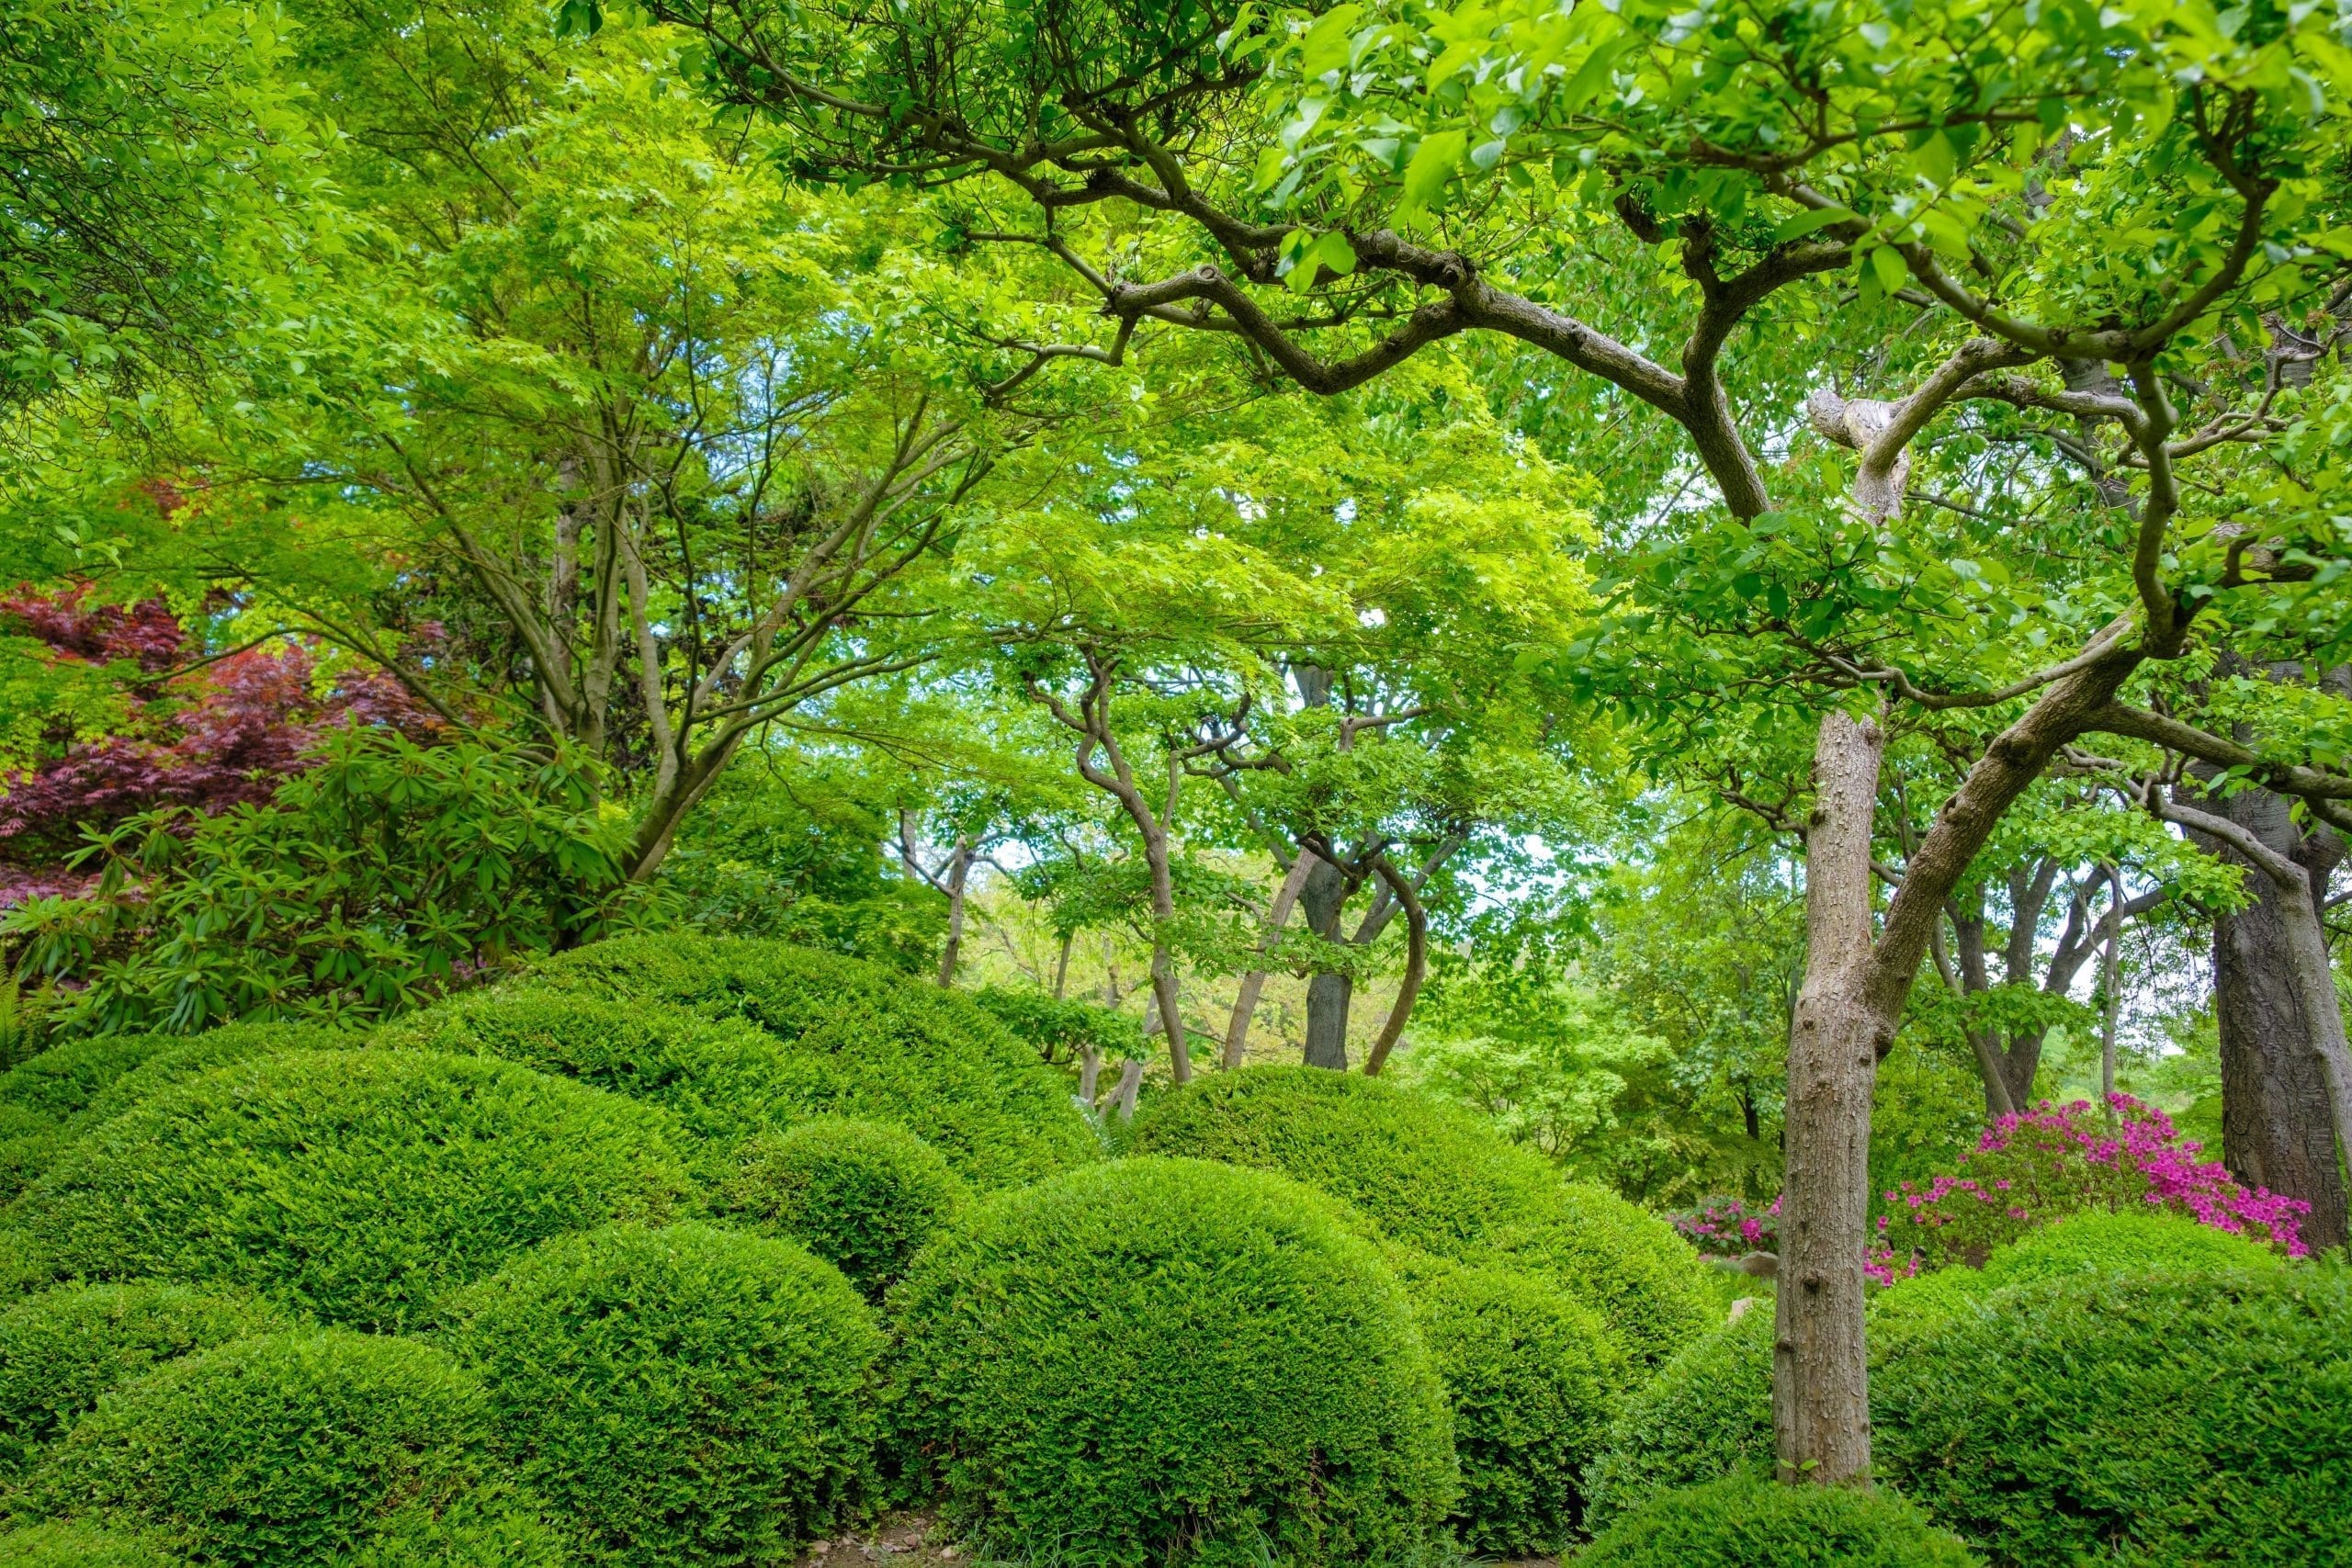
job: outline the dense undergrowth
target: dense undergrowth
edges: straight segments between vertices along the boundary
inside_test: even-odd
[[[1723,1280],[1666,1223],[1559,1172],[1474,1117],[1385,1083],[1301,1068],[1256,1068],[1151,1096],[1134,1127],[1092,1124],[1064,1075],[989,1007],[854,960],[747,939],[627,937],[584,948],[368,1033],[269,1025],[70,1042],[0,1077],[0,1564],[314,1564],[350,1568],[763,1563],[888,1506],[936,1506],[978,1551],[1025,1561],[1112,1565],[1415,1563],[1570,1551],[1597,1564],[2319,1562],[2352,1520],[2352,1290],[2343,1273],[2163,1213],[2085,1213],[1878,1293],[1871,1312],[1880,1495],[1821,1494],[1759,1482],[1770,1467],[1770,1299],[1727,1324]]]

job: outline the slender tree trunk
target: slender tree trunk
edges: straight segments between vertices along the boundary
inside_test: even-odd
[[[1346,1071],[1348,1018],[1353,982],[1349,974],[1317,970],[1308,978],[1305,1065],[1340,1071]],[[1311,931],[1327,941],[1337,941],[1340,917],[1348,891],[1343,873],[1329,861],[1316,855],[1303,885],[1299,900]]]
[[[1074,930],[1063,933],[1060,941],[1052,995],[1057,1001],[1064,999],[1075,933]]]
[[[1784,1174],[1774,1348],[1774,1417],[1779,1466],[1783,1480],[1834,1483],[1867,1482],[1871,1451],[1864,1325],[1864,1264],[1871,1113],[1879,1038],[1893,1027],[1869,993],[1872,954],[1871,834],[1883,741],[1879,727],[1834,712],[1822,720],[1815,759],[1816,797],[1805,837],[1808,954],[1789,1046]]]
[[[976,856],[976,851],[968,836],[959,836],[950,865],[948,882],[949,915],[945,941],[936,981],[942,988],[953,987],[960,955],[960,949],[965,931],[969,874]]]
[[[1408,948],[1406,970],[1395,1002],[1367,1055],[1364,1070],[1367,1077],[1378,1077],[1408,1021],[1427,973],[1427,916],[1411,884],[1389,864],[1385,855],[1376,862],[1376,869],[1405,911],[1408,922]]]
[[[1237,1070],[1243,1063],[1251,1022],[1268,972],[1258,968],[1243,976],[1227,1032],[1221,1063],[1223,1070]],[[1272,951],[1317,859],[1309,852],[1301,848],[1281,885],[1268,916],[1267,928],[1259,946],[1261,953]]]
[[[2101,1100],[2112,1119],[2117,1088],[2117,1042],[2120,1006],[2120,942],[2122,929],[2120,914],[2124,901],[2120,875],[2115,866],[2107,867],[2110,894],[2110,908],[2119,914],[2102,944],[2101,975],[2102,1018],[2101,1022]]]

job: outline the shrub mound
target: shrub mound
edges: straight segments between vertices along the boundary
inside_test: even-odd
[[[90,1098],[73,1122],[75,1131],[83,1133],[109,1120],[139,1101],[174,1085],[240,1061],[284,1051],[333,1049],[353,1043],[350,1036],[320,1026],[284,1022],[232,1023],[191,1037],[179,1037],[117,1077]]]
[[[67,1524],[49,1523],[0,1532],[0,1568],[179,1568],[182,1561],[136,1536]]]
[[[1932,1526],[1916,1506],[1888,1492],[1779,1484],[1744,1472],[1703,1486],[1659,1494],[1619,1521],[1574,1559],[1579,1568],[1969,1568],[1979,1562],[1959,1539]]]
[[[871,1366],[882,1345],[869,1310],[834,1269],[788,1243],[683,1224],[658,1231],[628,1224],[551,1241],[452,1300],[445,1337],[485,1379],[502,1446],[526,1482],[579,1521],[601,1562],[620,1564],[767,1562],[837,1518],[865,1476],[872,1444]]]
[[[1772,1303],[1764,1300],[1738,1318],[1682,1348],[1625,1402],[1606,1436],[1604,1450],[1585,1472],[1586,1526],[1597,1531],[1663,1490],[1713,1481],[1746,1468],[1770,1472],[1773,1462],[1771,1382]]]
[[[118,1392],[51,1449],[27,1485],[27,1499],[48,1514],[71,1521],[154,1530],[175,1549],[205,1562],[273,1568],[327,1562],[365,1541],[395,1506],[439,1504],[467,1492],[481,1473],[488,1428],[481,1390],[447,1353],[413,1341],[331,1329],[253,1337],[167,1365]]]
[[[1695,1252],[1669,1225],[1600,1189],[1566,1181],[1544,1159],[1463,1113],[1413,1092],[1364,1077],[1285,1066],[1205,1077],[1182,1091],[1157,1096],[1136,1125],[1137,1151],[1213,1159],[1278,1171],[1338,1197],[1369,1216],[1387,1236],[1412,1247],[1472,1264],[1500,1264],[1549,1277],[1600,1314],[1637,1360],[1654,1364],[1713,1322],[1713,1288]]]
[[[662,1106],[701,1137],[729,1144],[767,1127],[789,1067],[773,1037],[741,1021],[715,1020],[678,1006],[526,989],[466,995],[388,1024],[368,1036],[368,1045],[498,1058]]]
[[[727,1186],[724,1201],[743,1223],[793,1239],[841,1269],[869,1299],[877,1300],[904,1272],[909,1261],[966,1200],[966,1188],[937,1152],[904,1129],[851,1120],[821,1117],[782,1134],[753,1139],[740,1149],[738,1170]]]
[[[155,1034],[84,1036],[58,1043],[0,1075],[0,1103],[17,1106],[55,1122],[63,1122],[82,1111],[97,1093],[153,1055],[185,1042],[187,1037]]]
[[[150,1371],[157,1364],[251,1335],[292,1327],[286,1314],[266,1305],[175,1285],[142,1281],[132,1284],[63,1286],[21,1301],[0,1314],[0,1478],[15,1472],[96,1404],[99,1395]]]
[[[0,1204],[5,1204],[49,1166],[67,1141],[58,1124],[40,1113],[13,1103],[0,1103]]]
[[[1089,1168],[996,1196],[922,1252],[895,1297],[903,1348],[897,1381],[901,1444],[941,1472],[951,1514],[992,1547],[1020,1557],[1057,1552],[1124,1568],[1176,1562],[1331,1563],[1410,1556],[1432,1542],[1453,1498],[1455,1473],[1443,1390],[1395,1280],[1374,1249],[1308,1190],[1270,1174],[1182,1159],[1137,1158]]]
[[[741,939],[662,935],[616,938],[545,960],[532,983],[538,988],[682,1005],[711,1018],[742,1018],[784,1043],[786,1070],[777,1086],[774,1119],[779,1125],[829,1113],[906,1126],[933,1145],[961,1176],[983,1189],[1017,1184],[1093,1160],[1097,1142],[1073,1103],[1069,1081],[969,998],[857,960],[776,942]]]
[[[2352,1280],[2335,1271],[2275,1270],[2192,1279],[2075,1274],[1993,1294],[1984,1312],[1961,1314],[1872,1369],[1874,1451],[1882,1467],[1945,1524],[1970,1538],[1997,1562],[2028,1565],[2099,1558],[2141,1562],[2305,1563],[2323,1560],[2352,1532]]]
[[[493,1482],[474,1487],[444,1503],[423,1501],[398,1509],[357,1549],[335,1560],[334,1568],[571,1568],[577,1561],[568,1536],[547,1522],[540,1500],[520,1488]]]
[[[1563,1297],[1546,1280],[1509,1270],[1464,1266],[1397,1249],[1390,1257],[1411,1298],[1414,1314],[1446,1391],[1462,1485],[1453,1518],[1461,1545],[1482,1556],[1523,1557],[1557,1553],[1582,1515],[1581,1471],[1599,1453],[1627,1377],[1624,1353],[1594,1312]]]
[[[2152,1209],[2145,1213],[2089,1212],[2064,1218],[2032,1232],[2011,1246],[1995,1249],[1984,1264],[1981,1276],[1987,1288],[2022,1285],[2071,1273],[2159,1273],[2173,1277],[2200,1277],[2225,1270],[2270,1271],[2284,1268],[2285,1260],[2276,1249],[2179,1215]]]
[[[164,1092],[115,1118],[66,1154],[15,1206],[9,1218],[44,1245],[56,1275],[227,1283],[277,1297],[330,1321],[387,1331],[423,1320],[441,1291],[492,1273],[504,1258],[550,1235],[624,1218],[667,1216],[691,1190],[661,1111],[506,1064],[424,1053],[290,1052],[232,1066]]]

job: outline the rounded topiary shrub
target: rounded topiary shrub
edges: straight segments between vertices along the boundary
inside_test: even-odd
[[[488,1418],[479,1382],[445,1352],[412,1340],[319,1329],[247,1338],[166,1365],[117,1392],[49,1450],[27,1485],[25,1501],[53,1517],[155,1532],[176,1550],[207,1563],[277,1568],[328,1562],[368,1540],[395,1508],[454,1501],[481,1478],[487,1453]]]
[[[1444,1392],[1394,1275],[1324,1201],[1278,1176],[1194,1161],[1142,1157],[1076,1172],[983,1202],[921,1255],[894,1298],[903,1348],[894,1392],[903,1449],[944,1481],[950,1514],[993,1546],[1017,1557],[1052,1553],[1131,1568],[1179,1562],[1330,1563],[1408,1557],[1436,1540],[1456,1486]]]
[[[1772,1303],[1766,1301],[1678,1352],[1624,1402],[1606,1435],[1601,1453],[1585,1471],[1586,1525],[1596,1531],[1661,1491],[1712,1481],[1747,1467],[1770,1472],[1774,1460],[1771,1393]]]
[[[1024,1182],[1095,1159],[1099,1145],[1072,1100],[1070,1082],[968,998],[856,960],[775,942],[666,935],[616,938],[548,959],[535,971],[535,987],[595,996],[662,1001],[755,1024],[787,1048],[773,1109],[779,1124],[822,1115],[858,1117],[907,1127],[933,1144],[963,1178],[984,1189]]]
[[[741,1021],[709,1018],[687,1009],[638,999],[625,1002],[582,994],[524,988],[460,997],[388,1024],[368,1037],[370,1046],[425,1050],[499,1058],[661,1105],[703,1138],[730,1143],[770,1126],[788,1066],[774,1037]]]
[[[46,1523],[0,1532],[0,1568],[182,1568],[184,1560],[136,1535],[70,1524]]]
[[[72,1127],[83,1133],[114,1117],[139,1101],[174,1085],[240,1061],[284,1051],[330,1049],[351,1043],[351,1037],[322,1026],[283,1022],[231,1023],[193,1036],[175,1038],[93,1095],[75,1116]]]
[[[175,1087],[114,1118],[66,1154],[15,1206],[9,1218],[43,1244],[57,1275],[227,1283],[275,1296],[329,1321],[389,1331],[424,1320],[441,1292],[492,1272],[505,1258],[551,1235],[625,1218],[665,1218],[690,1200],[665,1114],[590,1088],[499,1062],[418,1053],[357,1051],[276,1054]]]
[[[424,1499],[400,1508],[380,1524],[363,1544],[334,1561],[334,1568],[571,1568],[578,1561],[568,1532],[549,1523],[540,1499],[520,1487],[492,1480],[445,1500]]]
[[[1555,1553],[1576,1528],[1582,1512],[1581,1472],[1600,1450],[1630,1378],[1625,1354],[1593,1311],[1569,1300],[1542,1278],[1505,1269],[1465,1266],[1398,1249],[1391,1259],[1408,1290],[1415,1317],[1446,1390],[1462,1483],[1453,1520],[1461,1545],[1481,1555],[1521,1557]]]
[[[2144,1213],[2086,1212],[2061,1219],[2031,1232],[2014,1244],[1995,1249],[1986,1259],[1981,1276],[1987,1288],[2020,1285],[2072,1273],[2156,1273],[2177,1278],[2207,1275],[2222,1270],[2266,1271],[2285,1268],[2284,1257],[2272,1248],[2180,1215],[2154,1210]]]
[[[1873,1365],[1871,1385],[1876,1461],[1911,1496],[2002,1564],[2033,1565],[2082,1560],[2296,1565],[2323,1561],[2352,1535],[2352,1281],[2337,1271],[2274,1270],[2190,1279],[2080,1273],[1999,1292]]]
[[[553,1240],[451,1301],[446,1340],[485,1378],[503,1450],[524,1480],[578,1521],[598,1561],[620,1565],[770,1562],[839,1517],[865,1479],[873,1441],[871,1369],[882,1343],[869,1310],[836,1269],[792,1244],[691,1224],[656,1230],[626,1225]]]
[[[1470,1116],[1409,1090],[1363,1077],[1286,1066],[1204,1077],[1183,1090],[1155,1097],[1136,1122],[1137,1151],[1184,1156],[1276,1170],[1336,1196],[1363,1213],[1394,1241],[1464,1262],[1504,1265],[1544,1275],[1598,1311],[1636,1359],[1654,1364],[1714,1321],[1713,1289],[1696,1253],[1668,1224],[1599,1189],[1566,1180],[1537,1153],[1516,1145]]]
[[[0,1478],[17,1471],[98,1402],[99,1395],[152,1370],[156,1364],[257,1333],[293,1326],[284,1312],[260,1303],[173,1284],[144,1282],[64,1286],[22,1300],[0,1314]]]
[[[17,1104],[0,1103],[0,1204],[5,1204],[48,1167],[69,1140],[55,1121]]]
[[[53,1122],[62,1122],[82,1111],[97,1093],[153,1055],[186,1042],[187,1036],[143,1034],[85,1036],[57,1043],[0,1076],[0,1102],[35,1112]]]
[[[1659,1494],[1621,1518],[1574,1559],[1580,1568],[1970,1568],[1979,1561],[1958,1538],[1933,1526],[1916,1506],[1887,1491],[1780,1484],[1744,1472],[1705,1485]]]
[[[904,1273],[908,1262],[966,1200],[966,1188],[937,1152],[904,1129],[853,1120],[822,1117],[781,1134],[752,1139],[739,1151],[738,1168],[725,1189],[724,1203],[742,1223],[791,1238],[841,1269],[868,1298],[876,1300]]]

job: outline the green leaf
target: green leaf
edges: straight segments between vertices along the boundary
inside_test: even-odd
[[[1909,276],[1907,265],[1900,253],[1892,246],[1879,246],[1870,254],[1870,265],[1873,275],[1885,294],[1892,295],[1906,284]]]
[[[1775,227],[1771,238],[1772,243],[1778,245],[1804,237],[1833,224],[1856,219],[1857,215],[1840,206],[1826,209],[1808,210],[1793,216]]]
[[[1395,209],[1393,220],[1401,224],[1427,210],[1438,197],[1461,160],[1466,141],[1464,130],[1448,129],[1424,136],[1409,160],[1404,175],[1400,197]]]

